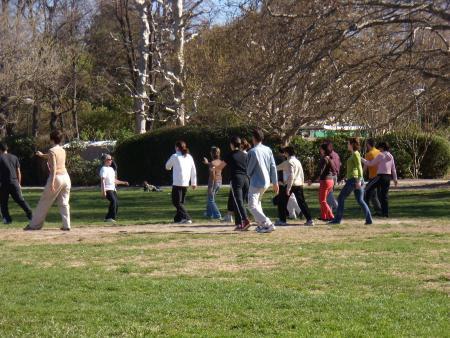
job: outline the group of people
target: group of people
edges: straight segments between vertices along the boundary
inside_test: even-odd
[[[257,224],[256,231],[262,233],[272,232],[276,226],[287,225],[288,206],[293,200],[304,217],[306,227],[315,224],[304,195],[305,178],[302,166],[292,146],[282,147],[281,152],[285,159],[277,166],[272,150],[263,144],[264,136],[262,130],[257,129],[252,132],[252,147],[243,139],[234,135],[230,140],[230,151],[222,158],[219,147],[211,147],[211,159],[202,159],[209,171],[208,194],[205,216],[212,219],[224,220],[216,203],[216,196],[222,184],[222,173],[225,168],[229,169],[230,187],[227,210],[234,215],[235,230],[241,231],[249,230],[251,223],[247,210],[249,210]],[[320,213],[320,220],[333,224],[340,224],[343,219],[345,200],[353,191],[356,201],[364,212],[366,224],[372,224],[372,214],[369,208],[369,202],[374,206],[376,216],[389,217],[388,195],[391,179],[397,186],[397,176],[394,159],[386,142],[382,142],[375,147],[374,139],[366,140],[366,156],[362,159],[359,151],[361,146],[358,138],[349,138],[348,149],[351,155],[346,162],[345,184],[336,200],[333,191],[339,179],[341,165],[340,156],[334,151],[332,142],[325,142],[319,147],[320,157],[316,178],[320,183],[319,193]],[[49,177],[34,213],[23,197],[21,190],[21,178],[20,163],[17,157],[8,153],[8,146],[0,142],[0,207],[4,223],[8,224],[12,222],[8,206],[9,195],[22,208],[30,222],[23,230],[37,230],[41,229],[51,206],[56,200],[59,206],[62,222],[61,230],[66,231],[70,230],[70,208],[69,204],[71,183],[66,167],[66,153],[61,144],[63,136],[60,131],[54,131],[49,135],[52,145],[47,154],[38,151],[36,155],[48,161]],[[175,152],[168,160],[164,168],[172,171],[173,180],[171,198],[176,211],[173,222],[191,225],[192,219],[185,206],[185,201],[188,187],[197,188],[197,173],[194,160],[190,154],[186,142],[178,141],[175,145]],[[128,182],[119,180],[110,154],[102,157],[103,165],[100,171],[101,195],[110,202],[104,221],[115,222],[118,210],[117,185],[129,186]],[[265,214],[261,203],[265,193],[271,185],[276,196],[274,202],[278,208],[278,219],[274,224]],[[369,180],[365,186],[363,174],[367,168]],[[230,222],[233,218],[227,215]],[[277,171],[282,171],[280,177]],[[305,183],[311,184],[312,180]]]
[[[212,219],[224,220],[216,203],[216,196],[222,184],[222,171],[229,167],[230,185],[228,211],[233,210],[237,232],[248,230],[251,224],[247,212],[246,204],[257,225],[256,231],[262,233],[272,232],[276,226],[287,225],[289,203],[293,197],[306,221],[304,225],[313,227],[314,221],[304,195],[305,178],[302,166],[291,145],[280,149],[286,159],[277,166],[272,150],[263,144],[264,136],[262,130],[254,130],[252,134],[253,148],[244,148],[241,137],[233,136],[230,140],[230,152],[222,158],[219,147],[211,147],[211,160],[204,158],[203,162],[209,167],[208,194],[205,216]],[[369,201],[373,204],[376,216],[389,217],[388,196],[391,179],[397,186],[397,177],[394,159],[386,142],[380,142],[377,150],[373,138],[366,141],[366,158],[361,158],[360,150],[361,146],[359,138],[349,138],[348,143],[348,150],[351,154],[346,163],[345,183],[337,199],[333,196],[334,189],[339,180],[341,161],[331,142],[325,142],[319,148],[320,156],[316,178],[320,183],[319,187],[320,220],[333,224],[340,224],[343,218],[345,201],[352,192],[365,215],[365,224],[373,224],[372,214],[369,208]],[[166,163],[166,170],[173,170],[172,202],[176,209],[175,223],[191,224],[192,220],[185,206],[185,200],[188,187],[196,188],[197,180],[195,163],[184,141],[178,141],[175,146],[175,152]],[[271,184],[275,195],[274,202],[278,207],[278,219],[274,224],[264,213],[261,202],[264,195]],[[369,182],[365,186],[364,177],[364,170],[368,170]],[[282,175],[278,176],[277,171],[282,171]]]

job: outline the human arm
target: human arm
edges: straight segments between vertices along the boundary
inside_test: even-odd
[[[288,167],[288,176],[286,184],[287,184],[286,193],[289,196],[291,192],[292,187],[294,182],[295,168],[294,164],[290,162],[287,163]]]
[[[129,186],[129,182],[125,181],[122,181],[118,179],[116,179],[115,182],[118,186],[119,185]]]
[[[270,173],[269,171],[271,182],[273,186],[274,193],[277,194],[279,193],[279,187],[278,180],[277,169],[274,157],[271,151],[270,154]]]
[[[50,175],[51,189],[53,191],[55,191],[55,187],[56,171],[57,168],[55,167],[57,166],[56,159],[56,155],[54,152],[50,151],[48,155],[48,159],[50,171]]]
[[[166,170],[172,170],[173,166],[174,166],[176,154],[173,154],[168,160],[165,165]]]
[[[197,176],[195,164],[193,159],[189,154],[191,161],[191,177],[190,179],[192,188],[195,189],[196,189],[197,183]]]
[[[361,159],[361,160],[364,164],[366,166],[370,167],[374,166],[378,166],[378,165],[382,159],[384,155],[380,153],[375,158],[371,160]]]
[[[396,169],[394,158],[392,158],[392,163],[391,172],[395,187],[396,186],[398,186],[398,179]]]
[[[252,151],[250,151],[247,156],[247,174],[250,178],[252,176],[256,166],[257,162],[255,153]]]
[[[38,151],[34,154],[37,154],[35,155],[41,158],[46,159],[50,158],[49,157],[49,154],[45,154],[40,151]]]

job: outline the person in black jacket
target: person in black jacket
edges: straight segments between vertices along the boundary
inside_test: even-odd
[[[8,207],[9,196],[11,196],[16,203],[23,209],[28,219],[31,220],[32,216],[32,210],[24,199],[21,190],[21,174],[19,161],[17,157],[8,153],[8,146],[4,143],[0,143],[0,206],[4,224],[9,224],[13,222]]]

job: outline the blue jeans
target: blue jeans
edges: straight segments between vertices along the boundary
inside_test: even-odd
[[[360,189],[355,189],[355,187],[357,180],[353,178],[346,181],[346,183],[340,193],[338,199],[338,205],[337,212],[335,217],[334,222],[340,223],[342,221],[344,209],[344,204],[345,200],[351,193],[353,191],[356,200],[364,212],[365,213],[366,223],[371,224],[372,222],[372,218],[369,207],[367,205],[364,201],[364,189],[362,185]]]
[[[337,176],[333,176],[333,180],[334,184],[333,188],[327,197],[327,201],[328,205],[332,208],[333,212],[336,212],[338,205],[338,203],[334,196],[334,187],[336,186],[337,182]]]
[[[215,198],[217,194],[220,189],[221,185],[218,181],[212,185],[208,187],[207,208],[206,206],[206,216],[212,218],[216,219],[220,219],[221,218],[221,214],[215,201]]]

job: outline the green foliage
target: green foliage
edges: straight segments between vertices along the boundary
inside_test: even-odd
[[[170,172],[165,171],[164,166],[165,162],[174,150],[174,144],[179,138],[186,141],[196,162],[200,183],[207,183],[207,169],[201,162],[202,158],[209,155],[209,150],[212,145],[219,146],[224,154],[229,151],[228,141],[229,137],[235,134],[250,138],[251,126],[212,129],[193,126],[178,128],[166,128],[150,133],[133,137],[122,142],[116,150],[117,159],[124,179],[137,183],[147,180],[156,184],[171,184]],[[445,175],[448,169],[450,161],[449,148],[449,142],[441,137],[433,136],[427,149],[423,147],[427,139],[424,134],[408,135],[407,140],[418,140],[418,151],[426,149],[426,153],[420,169],[422,178],[439,178]],[[295,148],[304,168],[306,178],[309,179],[314,177],[319,159],[319,146],[326,139],[307,140],[297,137],[292,140],[292,144]],[[413,149],[406,147],[400,140],[397,134],[387,134],[375,141],[385,140],[391,144],[391,150],[396,160],[396,164],[399,177],[407,178],[411,177],[413,162]],[[342,165],[340,176],[344,177],[346,170],[346,162],[350,154],[347,148],[347,136],[338,134],[327,139],[333,142],[335,150],[341,157]],[[273,147],[275,153],[280,143],[278,139],[270,138],[265,142]],[[364,154],[364,149],[360,152]]]
[[[211,146],[217,146],[221,148],[223,153],[229,152],[229,138],[233,135],[239,135],[246,138],[250,141],[252,126],[217,129],[203,128],[195,126],[189,126],[177,128],[164,128],[151,133],[135,136],[119,144],[116,150],[116,157],[122,178],[134,183],[140,183],[145,180],[157,184],[171,184],[171,177],[170,172],[166,171],[164,167],[166,161],[174,151],[174,145],[177,140],[185,140],[196,163],[199,180],[200,184],[207,182],[208,172],[206,167],[202,162],[203,157],[208,157]],[[276,140],[268,138],[267,142],[272,145],[277,144]]]
[[[81,145],[77,145],[76,143],[72,143],[70,148],[65,150],[67,154],[66,161],[66,166],[69,173],[71,179],[72,185],[77,186],[90,186],[99,184],[99,171],[101,166],[101,162],[99,159],[92,161],[88,161],[82,158],[81,155],[83,148]]]

